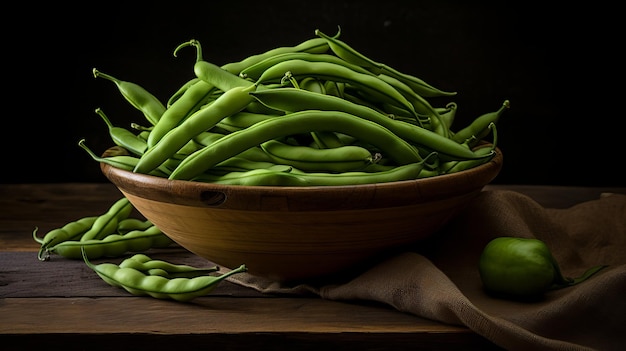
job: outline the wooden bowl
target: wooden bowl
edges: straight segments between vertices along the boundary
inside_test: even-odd
[[[177,243],[191,252],[221,266],[232,268],[245,264],[251,274],[281,281],[302,281],[341,275],[411,244],[432,236],[490,182],[496,177],[502,166],[503,156],[499,149],[495,157],[483,165],[457,173],[407,181],[363,185],[322,187],[234,186],[167,179],[123,170],[101,163],[101,171],[127,197],[137,210]]]

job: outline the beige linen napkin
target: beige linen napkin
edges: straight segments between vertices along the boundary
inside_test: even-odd
[[[400,311],[445,323],[465,326],[507,350],[623,350],[626,345],[626,195],[615,194],[579,204],[567,209],[544,208],[529,197],[516,192],[505,190],[491,190],[480,193],[465,210],[428,242],[383,261],[346,282],[317,286],[303,284],[291,286],[246,274],[235,275],[231,281],[267,293],[294,294],[316,294],[325,299],[347,301],[365,300],[382,302]],[[496,298],[484,293],[477,268],[479,256],[487,242],[498,236],[511,236],[541,239],[549,246],[565,276],[578,277],[587,269],[597,265],[609,265],[582,284],[548,292],[542,300],[521,302]]]

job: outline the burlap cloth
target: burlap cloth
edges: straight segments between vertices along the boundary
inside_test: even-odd
[[[626,195],[614,194],[563,209],[545,208],[524,194],[506,190],[483,191],[462,213],[451,222],[424,248],[398,254],[343,282],[317,286],[302,284],[290,286],[250,275],[246,273],[234,276],[231,281],[266,293],[277,294],[315,294],[325,299],[347,301],[378,301],[403,312],[453,325],[463,325],[507,350],[626,350]],[[609,265],[586,281],[574,286],[548,292],[543,299],[532,301],[513,301],[492,297],[484,292],[477,269],[478,258],[487,242],[498,236],[534,237],[543,240],[550,248],[565,276],[578,277],[587,269],[597,265]]]

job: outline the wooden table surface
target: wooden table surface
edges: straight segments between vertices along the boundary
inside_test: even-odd
[[[40,246],[31,236],[36,226],[40,236],[71,221],[105,212],[122,194],[110,183],[62,183],[58,184],[0,184],[0,334],[3,350],[60,347],[67,350],[76,349],[102,350],[135,348],[170,349],[174,347],[235,350],[242,349],[286,349],[313,350],[346,347],[357,350],[416,350],[439,349],[487,350],[499,348],[465,327],[444,324],[397,311],[387,306],[371,303],[329,301],[313,297],[267,295],[224,281],[210,294],[187,303],[134,296],[122,289],[111,287],[102,280],[81,261],[54,256],[48,261],[38,261],[36,253]],[[484,189],[508,189],[524,193],[547,207],[565,208],[584,201],[597,198],[604,192],[626,193],[626,188],[601,188],[489,185]],[[149,256],[173,262],[204,266],[210,263],[175,245],[168,249],[150,250]]]

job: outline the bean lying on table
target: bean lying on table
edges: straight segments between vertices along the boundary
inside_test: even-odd
[[[112,286],[122,288],[132,294],[139,296],[151,296],[158,299],[170,299],[182,302],[186,302],[191,300],[208,294],[216,288],[221,282],[230,276],[247,271],[247,267],[243,265],[233,270],[218,276],[208,275],[203,275],[190,278],[169,278],[158,275],[147,275],[143,272],[134,268],[128,267],[124,267],[111,263],[105,263],[95,264],[91,263],[86,254],[82,257],[89,268],[90,268],[107,283]]]
[[[157,227],[154,225],[145,230],[134,230],[125,234],[111,234],[101,239],[77,240],[65,241],[53,246],[49,246],[46,251],[52,254],[57,254],[65,258],[72,259],[80,259],[82,256],[81,250],[84,250],[86,257],[93,259],[103,257],[116,257],[129,252],[142,252],[152,248],[164,248],[170,246],[174,242],[168,237]]]

